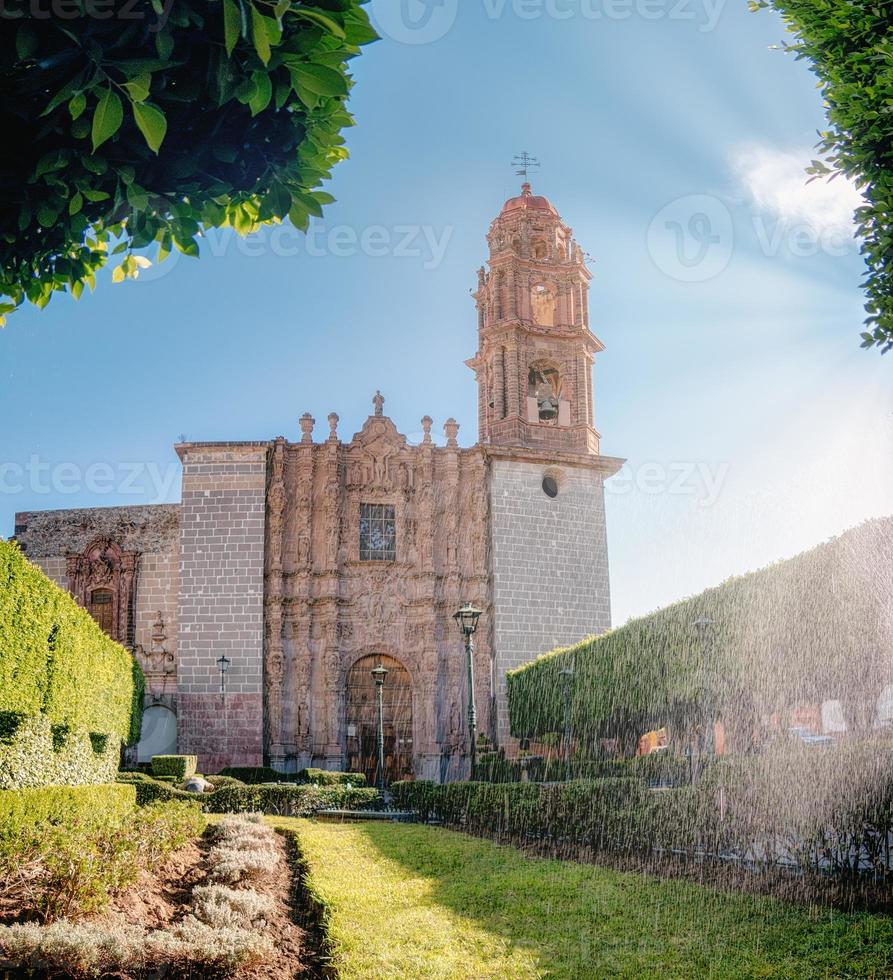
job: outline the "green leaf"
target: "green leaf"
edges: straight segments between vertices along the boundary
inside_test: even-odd
[[[87,104],[86,95],[82,92],[78,92],[70,99],[68,106],[72,120],[76,120],[81,116],[85,109]]]
[[[252,5],[251,8],[251,18],[252,34],[255,51],[264,65],[268,64],[271,56],[270,38],[267,25],[269,19],[265,17]]]
[[[38,222],[42,227],[49,228],[55,225],[59,214],[48,206],[41,206],[37,212],[37,218]]]
[[[295,201],[289,211],[288,217],[294,226],[302,231],[306,231],[309,227],[309,215],[301,203]]]
[[[318,24],[337,37],[342,40],[346,39],[346,33],[344,27],[331,16],[318,10],[292,5],[290,12],[305,19],[310,20]]]
[[[224,40],[227,57],[231,56],[240,36],[242,28],[242,16],[239,8],[234,0],[223,0]]]
[[[150,90],[152,77],[150,73],[143,73],[136,76],[129,81],[123,84],[123,86],[131,97],[134,102],[143,102],[148,98]]]
[[[119,97],[110,87],[103,90],[94,113],[92,127],[92,144],[94,152],[105,142],[118,131],[123,120],[123,107]]]
[[[173,51],[174,45],[174,40],[171,34],[166,31],[161,31],[155,37],[156,50],[160,58],[164,60],[168,60]]]
[[[304,209],[314,216],[319,217],[324,216],[319,202],[312,195],[302,192],[292,190],[292,197],[295,202],[299,202]]]
[[[71,215],[78,213],[81,209],[83,205],[83,197],[80,192],[76,192],[69,202],[68,213]]]
[[[254,91],[248,102],[250,108],[253,116],[263,111],[270,103],[272,96],[272,84],[267,73],[263,71],[255,71],[252,76],[254,84]]]
[[[321,96],[334,97],[346,96],[348,92],[348,85],[346,79],[339,71],[325,66],[314,64],[302,64],[289,62],[290,72],[299,79],[301,84],[311,92]]]
[[[149,147],[157,154],[166,135],[167,123],[164,113],[151,103],[133,102],[133,109],[134,118]]]

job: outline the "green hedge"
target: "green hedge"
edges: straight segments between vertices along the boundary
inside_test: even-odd
[[[74,771],[73,782],[107,781],[111,775],[103,765],[92,771],[85,754],[80,762],[46,754],[42,743],[31,752],[8,733],[11,718],[42,731],[40,721],[24,722],[43,717],[56,734],[56,742],[71,740],[78,746],[80,737],[92,738],[99,753],[116,752],[121,741],[135,742],[139,737],[143,683],[141,671],[125,648],[109,639],[84,609],[23,556],[16,543],[0,541],[0,711],[8,722],[0,727],[0,767],[6,786],[68,781],[68,771]]]
[[[133,717],[134,675],[139,676],[132,657],[123,647],[109,639],[90,616],[75,600],[24,557],[16,544],[0,541],[0,711],[46,715],[53,724],[62,724],[79,731],[113,732],[125,742],[138,740],[139,729]]]
[[[216,787],[214,791],[203,794],[192,794],[146,774],[138,772],[121,772],[118,776],[119,781],[135,786],[137,802],[140,806],[174,800],[199,803],[204,811],[209,813],[260,812],[285,816],[306,816],[325,808],[360,809],[376,806],[380,799],[377,790],[344,786],[315,787],[311,785],[282,784],[248,785],[233,781],[233,777],[225,777],[226,783],[217,784],[215,775],[208,778]]]
[[[237,779],[246,784],[251,785],[280,781],[294,781],[296,776],[280,773],[269,767],[262,766],[258,767],[228,767],[221,770],[220,775]],[[214,781],[212,776],[209,781]]]
[[[788,744],[759,756],[712,761],[697,785],[666,789],[648,789],[645,779],[636,776],[564,783],[458,783],[402,782],[390,787],[396,807],[417,811],[421,818],[461,827],[475,834],[520,842],[535,840],[648,857],[667,852],[697,856],[737,855],[742,860],[790,866],[849,879],[865,875],[889,881],[893,868],[893,744],[879,740],[869,744],[841,745],[824,752]]]
[[[500,783],[521,782],[525,770],[529,782],[557,782],[569,780],[588,780],[617,777],[634,776],[642,778],[651,786],[680,786],[690,781],[691,765],[688,759],[663,752],[629,759],[610,759],[600,760],[572,759],[569,767],[565,760],[554,758],[530,757],[525,760],[517,759],[506,759],[501,752],[491,754],[480,761],[475,770],[476,781]]]
[[[187,779],[194,775],[197,769],[197,757],[193,755],[156,755],[151,758],[151,766],[152,774],[157,777],[173,777],[179,781]]]
[[[350,773],[326,770],[315,768],[308,768],[298,772],[296,781],[300,784],[315,784],[319,786],[343,786],[359,788],[366,786],[366,779],[363,773]]]
[[[322,809],[343,809],[356,810],[373,808],[381,801],[377,790],[366,788],[354,789],[342,786],[315,787],[308,785],[258,785],[240,787],[226,786],[202,798],[203,808],[208,812],[223,813],[246,812],[259,812],[281,816],[308,816]]]
[[[630,753],[642,733],[667,724],[677,732],[689,731],[706,703],[724,719],[732,746],[747,747],[759,716],[838,696],[854,729],[869,731],[881,687],[893,681],[893,665],[887,653],[893,646],[893,624],[887,612],[893,590],[893,518],[870,521],[803,555],[739,578],[569,648],[551,652],[507,674],[510,729],[515,737],[535,740],[565,729],[566,668],[573,669],[569,717],[575,741],[594,754],[602,737],[620,737]],[[703,641],[693,623],[706,617],[713,622],[706,670]]]
[[[75,786],[50,786],[12,790],[0,790],[0,838],[17,836],[25,829],[45,824],[88,823],[95,820],[105,822],[124,821],[136,804],[136,794],[133,787],[115,783],[101,785]]]
[[[67,726],[53,726],[45,716],[27,716],[11,712],[0,712],[0,790],[12,790],[24,788],[64,784],[75,786],[113,782],[119,761],[119,744],[117,735],[94,732],[87,733],[69,730]]]
[[[220,775],[236,779],[248,785],[279,783],[316,784],[320,786],[347,785],[357,787],[366,786],[365,776],[360,773],[348,773],[312,768],[307,768],[295,773],[283,773],[266,766],[260,767],[229,767],[221,770]],[[216,776],[208,776],[209,781],[213,782]]]
[[[522,839],[529,837],[553,837],[591,843],[604,839],[605,847],[618,831],[618,815],[643,808],[649,794],[643,780],[633,777],[619,777],[588,781],[576,781],[551,784],[529,783],[494,784],[486,783],[458,783],[440,784],[424,781],[394,783],[390,790],[397,808],[417,811],[422,819],[463,826],[468,831],[488,836]]]

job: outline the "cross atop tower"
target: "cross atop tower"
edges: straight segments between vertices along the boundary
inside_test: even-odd
[[[512,162],[512,166],[516,168],[516,174],[520,176],[529,177],[531,169],[537,169],[541,166],[537,158],[533,157],[527,151],[523,151],[520,155],[515,156]]]

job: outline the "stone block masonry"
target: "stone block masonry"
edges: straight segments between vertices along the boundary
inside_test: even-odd
[[[176,447],[183,465],[179,590],[178,724],[180,752],[198,755],[200,770],[210,774],[228,765],[261,765],[263,761],[263,592],[267,443],[186,444]],[[221,674],[217,662],[224,655],[230,661],[225,693],[221,693]]]
[[[611,623],[608,560],[604,505],[603,474],[591,468],[493,458],[491,462],[491,546],[493,581],[496,732],[499,743],[511,750],[515,745],[509,737],[505,673],[555,648],[607,630]],[[559,494],[552,499],[543,491],[543,477],[548,474],[556,479]]]

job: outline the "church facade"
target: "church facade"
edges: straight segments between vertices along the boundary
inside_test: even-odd
[[[377,723],[372,668],[382,664],[387,780],[416,777],[444,780],[467,775],[469,693],[462,639],[451,617],[468,600],[483,610],[475,640],[475,686],[479,731],[511,751],[505,696],[505,672],[547,650],[610,628],[610,602],[603,483],[624,461],[602,455],[594,422],[593,363],[602,346],[589,328],[589,273],[582,252],[554,207],[524,184],[521,195],[508,201],[489,229],[489,267],[480,270],[475,297],[478,312],[477,353],[467,362],[478,381],[479,439],[470,449],[458,445],[458,424],[449,418],[435,444],[431,417],[421,419],[422,441],[412,445],[386,414],[380,392],[361,431],[344,440],[333,412],[322,426],[305,413],[294,439],[176,445],[183,470],[180,504],[21,513],[16,518],[16,537],[27,555],[74,595],[113,637],[131,648],[147,674],[146,711],[139,757],[173,751],[199,755],[200,771],[213,772],[226,765],[269,765],[288,772],[310,765],[375,773]]]

